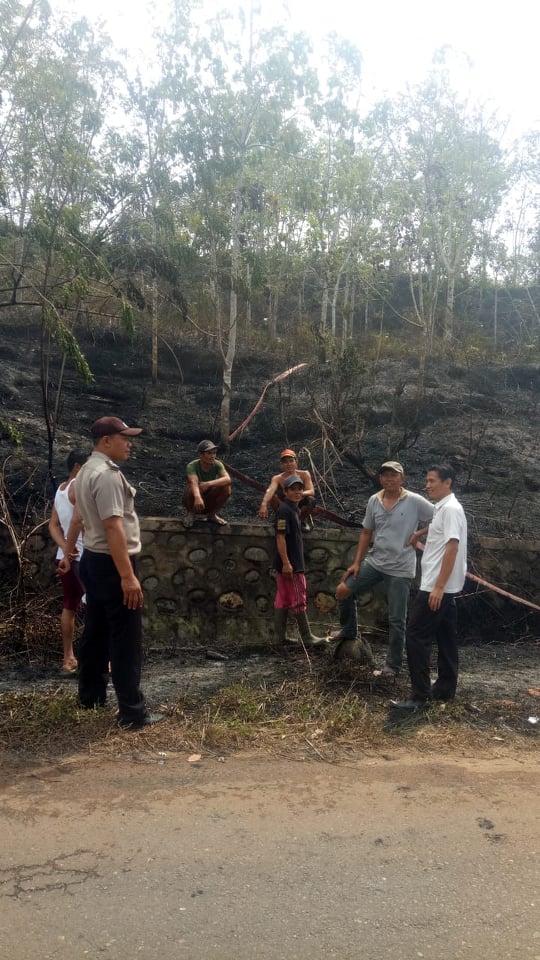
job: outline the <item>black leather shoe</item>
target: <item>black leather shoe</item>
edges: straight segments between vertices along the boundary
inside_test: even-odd
[[[454,696],[437,692],[436,688],[432,686],[430,696],[433,701],[444,702],[451,702],[454,700]]]
[[[149,726],[157,724],[165,719],[165,715],[160,713],[151,713],[139,720],[119,719],[118,722],[118,726],[122,729],[133,731],[139,730]]]
[[[412,711],[417,710],[422,708],[426,706],[427,701],[415,699],[407,699],[405,700],[391,700],[390,702],[393,707],[399,709]]]

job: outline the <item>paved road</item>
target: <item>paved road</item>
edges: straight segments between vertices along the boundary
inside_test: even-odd
[[[394,755],[360,758],[338,765],[247,756],[188,764],[185,758],[136,753],[131,757],[105,762],[85,761],[18,771],[0,791],[0,957],[10,960],[134,960],[378,960],[413,960],[419,956],[436,960],[540,960],[539,817],[540,768],[536,754],[488,760]]]

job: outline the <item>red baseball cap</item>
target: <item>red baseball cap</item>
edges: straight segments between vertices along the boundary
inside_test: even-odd
[[[292,458],[296,460],[297,459],[297,455],[296,454],[293,450],[289,449],[284,449],[286,450],[283,450],[280,456],[280,460],[282,460],[286,458]]]

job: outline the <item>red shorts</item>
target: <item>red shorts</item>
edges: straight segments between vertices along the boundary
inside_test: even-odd
[[[63,609],[77,611],[85,591],[83,584],[78,575],[79,566],[79,562],[72,563],[70,571],[60,577],[63,590]],[[56,561],[57,567],[59,561]]]
[[[304,573],[293,573],[292,577],[286,577],[278,571],[277,576],[277,591],[274,604],[275,609],[289,609],[294,613],[300,613],[307,611],[307,591],[306,578]]]

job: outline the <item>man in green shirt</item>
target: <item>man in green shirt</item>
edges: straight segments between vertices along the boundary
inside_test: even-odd
[[[225,504],[232,492],[231,479],[222,462],[216,459],[217,455],[217,446],[210,440],[202,440],[197,447],[198,459],[191,461],[187,467],[187,485],[184,492],[183,503],[187,512],[183,522],[186,528],[190,528],[197,516],[219,525],[225,525],[227,521],[218,515],[217,510]]]

